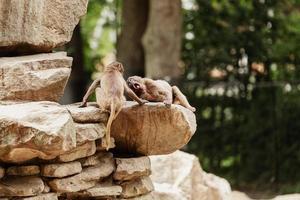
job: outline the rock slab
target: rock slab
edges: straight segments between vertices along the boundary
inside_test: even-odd
[[[145,157],[131,158],[116,158],[116,162],[117,166],[116,170],[113,175],[114,180],[123,181],[132,180],[138,178],[142,176],[149,176],[151,173],[151,166],[149,157],[143,156]]]
[[[122,188],[122,192],[121,197],[126,198],[130,198],[139,196],[147,194],[153,191],[154,189],[154,187],[150,178],[148,177],[142,177],[131,181],[125,182],[121,184]]]
[[[8,1],[1,1],[0,6],[0,25],[1,29],[0,38],[0,52],[15,52],[19,53],[34,52],[48,52],[57,46],[61,46],[70,41],[74,29],[81,17],[86,13],[88,0],[71,0],[73,1],[65,0],[32,0],[28,1],[10,0]]]
[[[96,151],[96,146],[95,141],[89,141],[75,148],[64,154],[58,156],[58,160],[61,162],[68,162],[73,161],[78,159],[87,157],[93,155]]]
[[[68,176],[76,174],[81,172],[82,171],[82,167],[80,162],[76,161],[73,162],[65,163],[50,164],[44,165],[41,168],[41,175],[47,177],[57,177],[59,178]]]
[[[4,57],[0,58],[0,100],[17,100],[40,101],[53,101],[58,102],[63,94],[65,86],[67,82],[71,72],[72,58],[67,56],[65,52],[60,52],[56,53],[40,54],[35,55],[14,57]]]
[[[75,123],[76,133],[77,146],[85,143],[86,142],[90,141],[94,141],[98,139],[101,139],[105,134],[105,125],[102,123],[87,123],[85,124]]]
[[[0,102],[0,160],[7,162],[23,162],[37,157],[43,159],[52,159],[59,155],[72,149],[76,146],[76,133],[73,121],[67,110],[58,104],[53,102],[28,102],[24,103],[16,102]]]
[[[69,111],[75,123],[94,123],[107,122],[109,114],[110,113],[101,111],[96,103],[89,102],[87,107],[86,107],[81,108],[79,107],[81,103],[77,103],[68,105],[66,105],[66,107]]]
[[[163,103],[147,103],[141,107],[134,102],[126,102],[126,103],[119,115],[113,122],[111,134],[114,138],[116,143],[116,150],[117,150],[123,153],[136,153],[142,155],[152,155],[169,154],[181,148],[188,143],[190,139],[196,131],[196,119],[194,113],[187,109],[179,105],[172,105],[171,108],[166,107]]]
[[[30,177],[11,177],[5,178],[1,180],[0,187],[0,197],[11,197],[18,196],[16,197],[29,196],[34,196],[39,194],[42,193],[42,192],[44,188],[44,184],[41,178],[37,177],[32,177],[28,176]]]
[[[79,191],[88,189],[95,186],[100,180],[108,176],[114,171],[115,167],[115,166],[114,162],[110,163],[105,163],[101,165],[98,165],[90,167],[84,168],[82,172],[79,174],[69,177],[60,179],[56,179],[52,180],[48,183],[50,187],[53,191],[65,193],[72,192],[77,192]]]
[[[25,176],[38,175],[40,172],[40,167],[36,165],[30,165],[26,166],[14,166],[10,167],[6,170],[6,174],[8,175],[19,176]]]

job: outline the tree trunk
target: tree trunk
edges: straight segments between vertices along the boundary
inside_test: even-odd
[[[123,63],[125,67],[125,72],[124,76],[126,77],[134,75],[145,76],[144,67],[144,52],[143,47],[141,41],[147,25],[148,17],[149,4],[149,0],[124,0],[122,7],[122,27],[120,36],[118,40],[117,51],[117,60]]]
[[[146,70],[146,76],[157,79],[165,79],[171,81],[175,81],[179,79],[181,72],[179,65],[181,57],[181,43],[182,37],[181,33],[182,25],[181,0],[150,0],[150,10],[148,24],[146,32],[143,38],[143,44],[145,52]]]

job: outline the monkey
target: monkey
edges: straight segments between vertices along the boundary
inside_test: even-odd
[[[194,112],[196,111],[196,108],[191,106],[188,101],[186,97],[180,90],[177,86],[172,86],[167,82],[163,80],[155,80],[148,78],[142,78],[138,76],[132,76],[127,79],[127,83],[130,88],[135,92],[137,96],[143,99],[154,102],[163,102],[166,106],[170,107],[172,103],[175,104],[181,105]]]
[[[116,119],[122,108],[122,107],[126,100],[124,94],[125,91],[130,98],[136,101],[140,106],[147,102],[147,100],[140,99],[127,85],[125,79],[124,81],[123,74],[124,70],[123,65],[119,62],[115,61],[105,67],[102,77],[95,80],[88,89],[86,93],[83,98],[81,105],[79,107],[87,107],[87,101],[90,95],[95,91],[96,95],[96,101],[102,111],[103,110],[110,112],[110,115],[107,123],[106,130],[106,137],[107,151],[110,145],[110,134],[112,122]]]

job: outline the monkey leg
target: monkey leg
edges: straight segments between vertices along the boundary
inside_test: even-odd
[[[172,90],[174,95],[174,105],[175,103],[181,105],[185,107],[193,112],[197,111],[196,110],[195,108],[190,105],[185,95],[181,92],[177,86],[172,86]]]

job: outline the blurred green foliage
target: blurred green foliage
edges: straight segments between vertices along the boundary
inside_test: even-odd
[[[91,73],[95,71],[95,67],[104,56],[115,51],[116,37],[116,30],[117,25],[116,14],[116,6],[119,7],[117,3],[111,0],[89,0],[88,9],[87,13],[82,19],[80,23],[84,49],[84,65],[87,71]]]
[[[189,151],[198,155],[204,169],[226,177],[236,186],[242,186],[251,183],[261,183],[267,185],[289,183],[277,191],[282,192],[300,192],[300,173],[297,173],[300,165],[300,122],[300,73],[300,0],[182,0],[184,20],[182,58],[186,68],[185,80],[183,86],[192,104],[197,107],[197,131],[188,147]],[[120,0],[90,0],[87,15],[81,20],[81,29],[84,46],[85,67],[91,72],[95,71],[96,64],[107,54],[115,51],[116,41],[116,34],[120,25]]]
[[[300,125],[298,121],[300,117],[300,22],[300,6],[299,1],[285,0],[256,0],[252,1],[242,0],[189,0],[183,11],[184,17],[183,60],[186,66],[186,79],[184,86],[192,105],[197,107],[197,114],[198,128],[188,149],[199,156],[203,167],[208,170],[229,178],[235,185],[242,185],[253,182],[266,184],[292,182],[300,181],[300,173],[297,173],[300,165]]]

